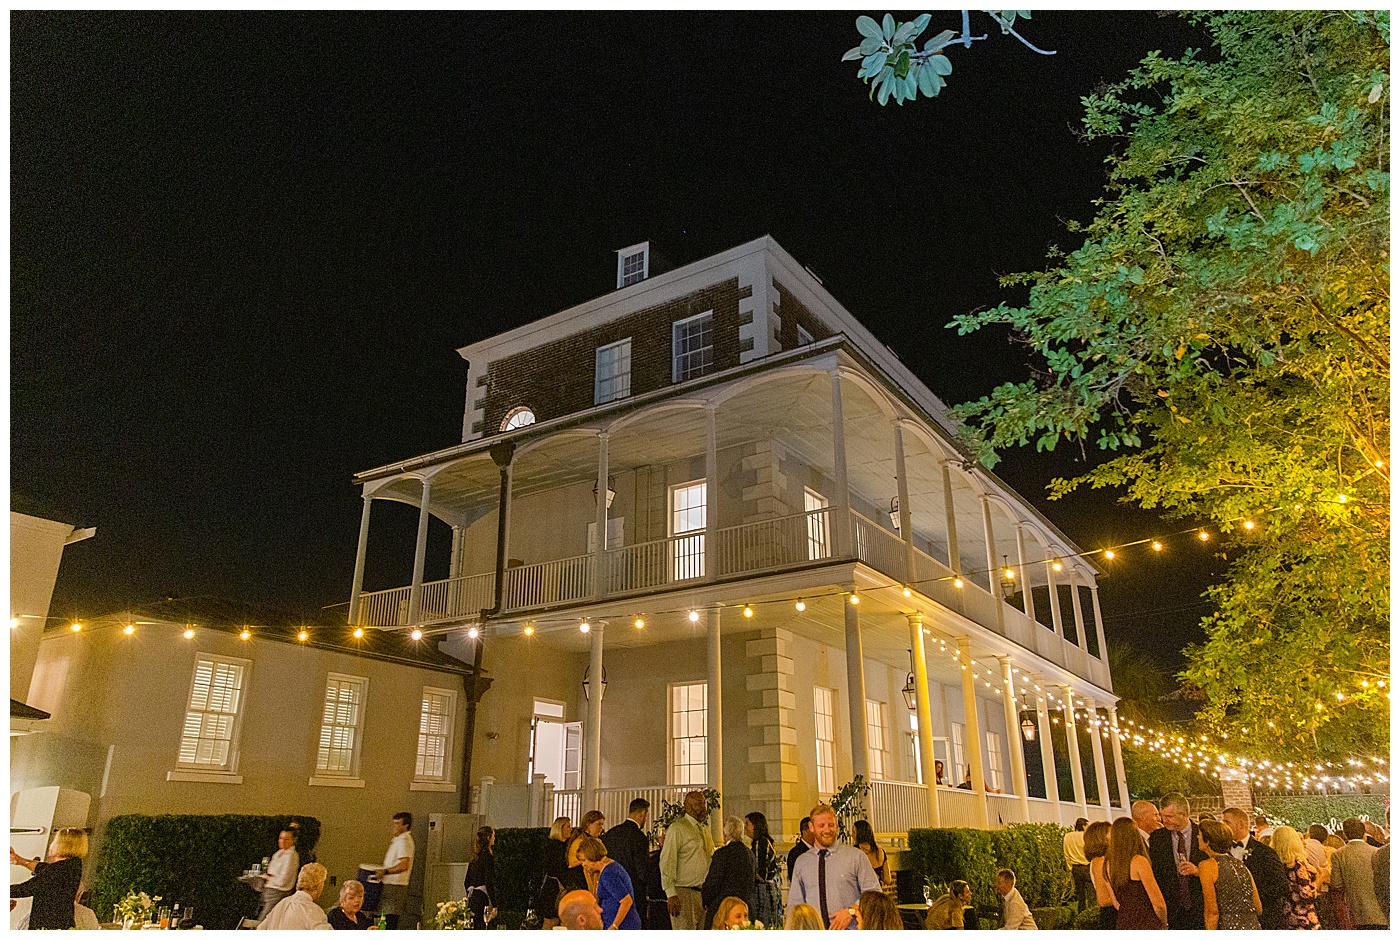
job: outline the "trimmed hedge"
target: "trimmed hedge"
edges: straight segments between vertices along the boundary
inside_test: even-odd
[[[1064,860],[1063,841],[1067,829],[1053,824],[1014,824],[999,830],[987,830],[956,828],[914,829],[909,832],[908,865],[923,878],[943,885],[956,879],[967,881],[973,891],[974,903],[996,907],[997,900],[994,884],[996,870],[1006,867],[1016,872],[1018,889],[1030,908],[1058,907],[1072,890],[1072,878]]]
[[[496,830],[496,841],[494,849],[496,878],[498,898],[493,899],[500,912],[499,923],[512,923],[532,906],[544,874],[543,863],[549,832],[549,828],[502,828]],[[554,916],[553,912],[541,912],[541,916]]]
[[[1292,796],[1261,794],[1254,799],[1255,809],[1275,818],[1280,818],[1302,833],[1312,824],[1331,826],[1332,819],[1338,824],[1346,818],[1364,816],[1375,822],[1384,822],[1387,806],[1386,798],[1377,795],[1355,794],[1328,795],[1324,794]]]
[[[312,861],[320,833],[319,819],[303,816],[206,815],[148,815],[117,815],[107,822],[95,870],[91,904],[100,921],[110,921],[115,904],[132,890],[162,896],[162,903],[194,907],[195,922],[209,929],[234,928],[242,916],[256,916],[261,905],[258,893],[236,880],[243,871],[275,852],[279,832],[296,822],[296,845],[302,864]]]

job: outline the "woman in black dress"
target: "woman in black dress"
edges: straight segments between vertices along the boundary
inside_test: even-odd
[[[473,916],[473,928],[483,930],[487,929],[487,913],[492,907],[496,892],[493,849],[495,838],[494,828],[483,825],[477,830],[475,852],[466,872],[464,883],[469,909]]]
[[[780,884],[774,879],[781,867],[775,860],[775,849],[765,816],[762,812],[751,812],[745,816],[745,834],[749,838],[755,864],[755,884],[750,912],[751,920],[762,922],[765,927],[781,923],[783,916]]]
[[[715,851],[711,858],[709,871],[701,888],[702,901],[705,905],[705,914],[702,923],[706,925],[712,924],[722,902],[727,898],[732,897],[743,901],[746,907],[751,906],[755,877],[754,855],[743,842],[744,820],[739,817],[729,817],[724,821],[723,832],[726,844]]]
[[[30,880],[11,886],[11,899],[28,897],[33,899],[29,920],[29,929],[72,929],[75,925],[75,904],[82,878],[83,859],[87,854],[88,838],[84,829],[64,828],[57,831],[50,846],[47,862],[20,857],[13,848],[9,851],[11,864],[23,866],[35,874]]]

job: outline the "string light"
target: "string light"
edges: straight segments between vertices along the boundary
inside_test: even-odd
[[[581,633],[587,634],[591,631],[591,627],[590,623],[586,619],[580,623],[579,628]]]
[[[1255,523],[1251,520],[1244,520],[1243,527],[1247,530],[1253,530],[1255,527]]]
[[[422,630],[416,628],[411,632],[410,636],[412,640],[417,641],[421,640],[423,635]]]
[[[533,636],[535,632],[535,627],[531,624],[527,623],[524,627],[522,632],[526,636]]]
[[[480,631],[478,627],[472,626],[467,631],[468,638],[475,640],[480,636]],[[586,621],[583,627],[583,632],[587,632],[587,626]]]
[[[953,583],[955,588],[959,589],[963,588],[964,584],[963,580],[959,577],[955,577]]]
[[[10,629],[16,629],[19,625],[19,618],[13,616],[10,621]]]
[[[70,630],[75,633],[81,632],[83,628],[81,622],[75,622],[70,626]]]
[[[1198,537],[1202,542],[1208,541],[1210,537],[1208,532],[1202,528],[1198,533]]]
[[[906,598],[912,598],[913,591],[909,587],[905,586],[902,591],[903,596]]]
[[[688,615],[688,618],[691,623],[696,623],[699,621],[700,617],[698,610],[691,609]]]
[[[134,635],[135,629],[134,624],[127,624],[123,629],[123,633],[128,636]]]
[[[252,635],[250,631],[245,628],[240,632],[239,637],[241,640],[246,641],[250,640]]]
[[[1112,560],[1116,557],[1115,552],[1111,549],[1104,549],[1104,557],[1108,560]]]
[[[195,635],[195,631],[191,628],[187,627],[183,632],[183,637],[188,640],[193,639]]]
[[[795,605],[795,608],[798,613],[805,611],[806,607],[805,601],[799,596]]]
[[[299,632],[297,637],[299,641],[304,642],[308,641],[309,635],[305,629]],[[421,631],[414,631],[420,635],[421,637]]]
[[[364,632],[362,628],[356,627],[352,634],[355,639],[360,639],[364,637]]]
[[[1163,551],[1163,546],[1160,541],[1154,540],[1151,544],[1152,549],[1157,552]]]
[[[644,629],[646,625],[643,617],[637,617],[634,621],[634,628],[639,629]]]
[[[850,604],[855,605],[859,605],[860,601],[859,594],[852,592],[849,597]]]
[[[744,617],[750,619],[754,616],[754,612],[752,607],[746,604],[743,609],[742,613]]]

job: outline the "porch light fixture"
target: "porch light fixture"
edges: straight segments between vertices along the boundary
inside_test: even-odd
[[[1035,742],[1037,729],[1036,722],[1027,715],[1021,719],[1020,725],[1023,736],[1028,743]]]
[[[586,619],[580,623],[579,628],[581,633],[587,634],[591,631],[591,627],[590,623]]]
[[[917,706],[915,678],[914,680],[912,650],[909,650],[910,656],[911,670],[909,673],[905,684],[901,691],[909,711],[915,711]]]
[[[590,697],[590,684],[589,669],[586,667],[582,683],[583,692],[586,702]],[[602,678],[599,689],[600,701],[605,694],[608,681],[606,677],[606,668],[602,669]]]
[[[693,609],[688,613],[688,618],[691,623],[698,623],[700,616],[699,612]]]
[[[610,510],[616,496],[615,482],[613,477],[610,474],[607,479],[606,500],[606,508]],[[593,494],[596,506],[598,495],[598,487],[596,481],[593,487]]]
[[[751,606],[746,604],[743,609],[742,613],[745,618],[752,618],[754,615],[754,611]]]
[[[889,516],[891,524],[897,532],[900,528],[900,504],[898,496],[893,496],[890,502]]]
[[[805,601],[800,597],[795,604],[795,608],[797,612],[801,612],[805,611],[806,607]]]

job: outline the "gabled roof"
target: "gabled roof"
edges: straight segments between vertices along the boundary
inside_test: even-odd
[[[192,625],[201,630],[210,629],[233,634],[249,629],[257,639],[344,653],[360,657],[470,676],[472,665],[440,651],[433,639],[414,641],[402,633],[366,628],[361,638],[355,638],[343,615],[334,609],[304,612],[204,595],[178,598],[171,597],[84,620],[85,626],[95,627],[124,625],[128,623],[168,624],[174,626]],[[50,632],[66,629],[60,624],[48,628]],[[299,634],[304,630],[308,635],[307,641],[299,640]]]

